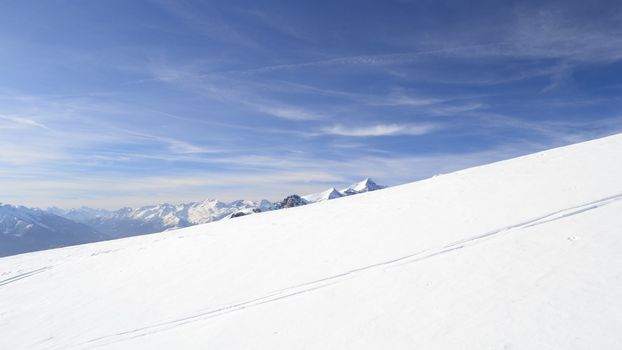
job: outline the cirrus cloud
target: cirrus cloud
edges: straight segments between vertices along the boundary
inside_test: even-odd
[[[352,127],[341,125],[336,125],[322,129],[323,134],[353,137],[366,137],[389,136],[408,135],[417,136],[427,134],[437,130],[443,127],[439,124],[431,123],[420,123],[414,124],[381,124],[359,127]]]

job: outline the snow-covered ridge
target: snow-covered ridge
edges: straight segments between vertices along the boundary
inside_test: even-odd
[[[622,249],[622,134],[611,137],[552,150],[356,196],[156,234],[0,258],[0,300],[2,345],[8,349],[203,349],[220,348],[301,349],[622,349],[622,286],[620,256]]]
[[[301,197],[306,201],[311,203],[324,201],[343,197],[355,194],[363,193],[377,190],[382,189],[387,187],[385,186],[376,184],[371,178],[367,178],[362,181],[355,183],[348,187],[340,191],[337,190],[333,187],[321,192],[306,195]]]
[[[257,209],[261,211],[271,209],[271,203],[267,201],[253,201],[239,200],[227,203],[211,199],[205,201],[177,204],[161,204],[136,208],[125,208],[102,215],[98,215],[91,217],[84,215],[78,220],[100,231],[117,237],[165,231],[219,220],[241,211]]]
[[[84,207],[66,210],[58,208],[48,208],[46,211],[22,207],[0,206],[0,256],[15,254],[44,249],[158,232],[177,229],[217,221],[222,219],[242,216],[289,207],[298,206],[382,188],[368,178],[352,185],[342,193],[328,194],[321,193],[304,196],[304,199],[296,195],[289,196],[282,201],[274,203],[264,200],[258,201],[240,200],[225,202],[214,199],[208,199],[203,201],[177,204],[166,203],[135,208],[124,208],[114,211]]]
[[[265,200],[258,201],[240,200],[229,202],[224,202],[214,199],[209,199],[199,202],[172,204],[165,203],[161,204],[136,208],[125,208],[115,211],[108,211],[83,207],[66,211],[55,208],[51,209],[53,213],[90,226],[96,230],[112,237],[120,237],[171,230],[215,221],[234,216],[240,216],[282,208],[307,204],[380,189],[386,187],[377,185],[374,181],[368,178],[362,181],[353,184],[339,193],[333,188],[333,194],[324,192],[302,196],[303,200],[295,201],[285,199],[288,203],[279,202],[275,203]]]

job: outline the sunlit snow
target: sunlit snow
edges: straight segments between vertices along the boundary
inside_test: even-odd
[[[476,349],[622,349],[622,263],[622,134],[462,171],[380,191],[162,233],[0,258],[0,348],[8,349]]]

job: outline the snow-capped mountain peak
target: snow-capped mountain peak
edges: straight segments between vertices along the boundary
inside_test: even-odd
[[[348,195],[373,191],[381,189],[386,188],[386,186],[377,184],[370,178],[366,178],[362,181],[358,182],[351,185],[347,188],[342,190],[341,193],[345,195]]]
[[[317,202],[329,200],[342,197],[343,195],[333,187],[321,192],[310,194],[301,197],[304,199],[309,202]]]
[[[368,192],[373,191],[380,189],[386,188],[386,186],[376,184],[371,178],[366,178],[359,182],[353,184],[343,190],[339,191],[333,187],[321,192],[309,194],[302,196],[302,200],[303,199],[310,203],[319,202],[333,199],[360,193]]]

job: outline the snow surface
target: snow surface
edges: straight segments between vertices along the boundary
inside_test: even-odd
[[[369,193],[168,232],[0,258],[0,349],[457,349],[622,349],[622,262],[622,135],[615,136],[526,156]]]

